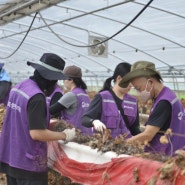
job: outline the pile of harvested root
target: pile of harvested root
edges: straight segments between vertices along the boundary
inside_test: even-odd
[[[114,139],[112,139],[110,132],[111,131],[107,129],[103,134],[103,135],[100,133],[96,133],[92,136],[88,136],[81,133],[81,131],[77,129],[76,131],[77,133],[77,137],[72,141],[74,142],[85,145],[89,146],[94,149],[97,149],[102,152],[112,151],[118,154],[118,155],[122,154],[126,154],[131,155],[162,162],[164,164],[160,170],[161,174],[161,179],[170,179],[172,176],[172,170],[174,166],[177,166],[183,175],[185,175],[185,152],[184,150],[180,150],[176,151],[177,156],[173,157],[170,157],[158,154],[145,153],[143,149],[143,146],[136,143],[134,144],[128,144],[126,141],[126,135],[120,135]],[[80,184],[74,183],[67,177],[62,176],[57,172],[49,168],[48,185],[82,185]],[[63,120],[59,120],[54,124],[52,125],[51,130],[59,132],[62,131],[67,128],[72,128],[73,126]],[[0,106],[0,130],[3,123],[4,116],[5,112],[5,107],[1,105]],[[1,174],[1,180],[5,181],[4,174]]]
[[[133,143],[131,144],[126,142],[126,134],[124,135],[120,135],[113,139],[111,136],[111,131],[108,129],[104,130],[104,134],[98,133],[94,133],[93,136],[89,136],[81,133],[81,131],[77,129],[76,131],[77,135],[77,137],[72,141],[74,142],[85,145],[89,146],[94,149],[97,149],[103,153],[105,152],[112,151],[118,154],[118,155],[123,154],[125,154],[135,156],[139,156],[145,158],[159,161],[164,162],[168,160],[170,158],[167,156],[156,154],[149,154],[144,152],[144,146],[137,143]],[[54,126],[52,128],[53,131],[62,131],[67,128],[72,128],[73,126],[65,121],[63,120],[58,120]]]
[[[77,132],[77,137],[72,141],[81,144],[90,146],[92,148],[97,149],[102,152],[112,151],[118,154],[118,155],[122,154],[126,154],[134,156],[136,156],[155,161],[158,161],[163,163],[162,167],[159,169],[160,175],[160,179],[166,180],[170,182],[173,182],[174,175],[173,172],[174,165],[178,168],[182,175],[185,175],[185,151],[183,150],[177,150],[176,152],[176,156],[170,157],[165,155],[157,154],[146,153],[144,152],[144,148],[143,146],[138,144],[139,143],[128,144],[126,141],[126,135],[121,135],[117,137],[114,139],[112,139],[110,132],[111,131],[107,129],[103,134],[97,133],[92,136],[89,136],[82,134],[80,130],[76,130]],[[57,131],[62,131],[67,128],[72,128],[72,126],[63,120],[59,120],[52,128],[52,130]],[[60,178],[66,178],[59,175],[61,174],[58,174]],[[155,182],[151,182],[151,184],[155,184]],[[70,182],[69,178],[67,182]]]

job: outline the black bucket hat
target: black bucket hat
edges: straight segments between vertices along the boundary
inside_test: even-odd
[[[66,76],[63,74],[63,70],[65,66],[65,61],[57,55],[52,53],[44,53],[40,59],[41,60],[37,63],[29,62],[28,60],[27,65],[31,66],[38,71],[40,75],[44,78],[48,80],[61,80],[66,79]]]
[[[152,76],[157,74],[162,79],[160,74],[159,71],[156,70],[155,65],[154,63],[146,61],[138,61],[134,63],[131,67],[131,71],[125,75],[121,81],[120,80],[119,86],[124,88],[127,87],[132,79],[140,77],[147,77]]]

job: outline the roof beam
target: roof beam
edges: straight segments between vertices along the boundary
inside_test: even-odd
[[[0,10],[0,25],[4,25],[5,24],[13,21],[25,16],[25,15],[29,15],[38,11],[42,9],[45,9],[58,3],[61,2],[66,1],[64,0],[30,0],[26,2],[22,1],[18,3],[13,3],[14,1],[7,6],[8,5],[3,6]]]

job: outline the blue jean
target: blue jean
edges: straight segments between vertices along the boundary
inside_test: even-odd
[[[31,180],[23,179],[19,179],[6,175],[7,181],[7,185],[48,185],[48,181],[46,180]]]

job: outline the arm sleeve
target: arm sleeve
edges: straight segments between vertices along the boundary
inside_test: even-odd
[[[62,93],[56,92],[53,96],[50,103],[50,106],[57,102],[63,95]]]
[[[28,104],[27,113],[28,111],[28,118],[29,128],[30,130],[45,129],[47,128],[46,109],[46,102],[45,98],[42,94],[38,94],[34,96],[30,99],[30,100]]]
[[[9,91],[11,86],[11,82],[3,81],[1,81],[0,84],[0,100],[3,100],[6,96]]]
[[[62,96],[63,97],[59,99],[58,102],[59,103],[68,109],[70,107],[75,104],[76,104],[77,100],[77,99],[76,95],[72,92],[69,92],[65,94]]]
[[[160,128],[161,131],[164,131],[169,128],[171,119],[172,109],[171,105],[168,101],[164,100],[163,100],[161,101],[160,101],[150,116],[147,122],[148,125],[156,126]]]
[[[51,118],[60,118],[61,116],[61,111],[60,110],[64,108],[65,107],[63,107],[58,103],[56,102],[64,95],[62,93],[58,92],[56,92],[53,96],[50,103],[50,107],[52,107],[52,105],[53,105],[57,104],[56,105],[55,107],[54,105],[52,109],[49,109],[51,116]]]
[[[51,106],[50,106],[49,110],[50,114],[54,116],[55,117],[57,115],[61,115],[61,111],[67,108],[65,107],[58,102],[56,102],[56,103]]]
[[[70,92],[69,92],[65,94],[57,101],[59,102],[57,102],[50,107],[49,110],[50,114],[53,115],[58,113],[65,109],[69,109],[69,107],[71,107],[77,104],[77,99],[74,93]]]
[[[95,119],[99,119],[100,121],[102,109],[102,98],[100,94],[96,94],[92,101],[91,101],[90,105],[88,109],[84,114],[82,117],[82,125],[86,127],[93,127],[92,123]]]

